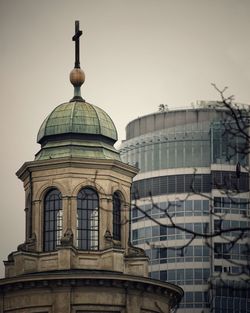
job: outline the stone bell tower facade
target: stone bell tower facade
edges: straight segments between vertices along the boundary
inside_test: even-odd
[[[182,298],[182,290],[177,286],[148,278],[148,259],[143,250],[133,247],[130,243],[130,192],[132,180],[138,169],[121,162],[118,151],[113,146],[117,139],[117,131],[109,115],[98,107],[85,102],[81,97],[80,88],[86,77],[80,68],[79,55],[79,38],[81,34],[78,21],[76,23],[76,31],[73,39],[76,43],[76,58],[75,67],[69,76],[74,88],[74,95],[73,99],[56,107],[48,116],[40,127],[37,140],[41,145],[41,149],[36,155],[34,161],[24,163],[17,173],[24,185],[25,193],[26,234],[24,243],[18,246],[17,251],[11,253],[5,263],[5,278],[0,281],[0,312],[24,313],[74,313],[87,312],[146,313],[169,312]]]

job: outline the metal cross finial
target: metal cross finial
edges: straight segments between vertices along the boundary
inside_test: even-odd
[[[79,21],[75,21],[75,34],[72,38],[73,41],[75,41],[75,68],[80,68],[80,58],[79,60],[80,50],[79,38],[82,34],[82,32],[83,31],[79,30]]]

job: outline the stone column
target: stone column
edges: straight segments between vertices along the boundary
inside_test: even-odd
[[[43,212],[42,201],[40,200],[34,200],[32,205],[33,215],[33,226],[34,224],[33,232],[35,233],[37,242],[36,245],[36,250],[39,251],[43,251],[43,221],[44,217],[43,216]]]
[[[71,313],[71,292],[69,289],[69,287],[65,287],[65,288],[58,286],[55,291],[54,289],[55,295],[55,297],[53,307],[53,312],[60,313]]]

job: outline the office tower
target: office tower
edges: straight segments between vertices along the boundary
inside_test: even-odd
[[[249,228],[249,124],[244,129],[248,137],[238,129],[242,123],[246,126],[249,115],[249,106],[236,106],[234,111],[240,115],[235,119],[226,107],[213,101],[199,101],[190,108],[170,110],[163,106],[159,112],[140,117],[130,122],[126,128],[126,139],[122,142],[120,150],[123,162],[139,167],[140,172],[134,177],[132,192],[133,209],[131,217],[132,243],[146,250],[150,260],[150,269],[151,277],[180,285],[185,293],[178,312],[214,312],[218,313],[249,312],[249,286],[245,282],[249,277]],[[242,240],[238,239],[242,233]]]

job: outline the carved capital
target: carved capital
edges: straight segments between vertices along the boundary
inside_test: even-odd
[[[112,248],[110,247],[117,248],[121,248],[121,242],[117,240],[114,240],[112,234],[111,236],[111,232],[108,230],[107,229],[104,236],[105,240],[105,247],[108,248]]]
[[[131,244],[129,244],[128,251],[128,252],[127,256],[130,257],[146,257],[146,253],[145,252],[142,248],[136,247]]]
[[[32,252],[36,251],[36,245],[37,241],[36,234],[34,233],[32,233],[31,237],[25,242],[19,245],[17,248],[18,251]]]
[[[62,238],[61,239],[61,245],[64,246],[72,246],[73,244],[73,233],[71,229],[67,229]]]

